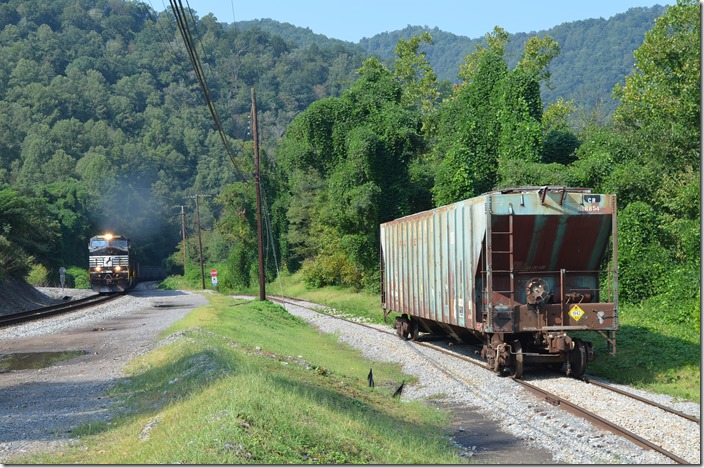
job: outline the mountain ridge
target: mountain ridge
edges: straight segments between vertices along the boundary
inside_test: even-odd
[[[551,35],[561,47],[561,53],[550,66],[552,88],[543,83],[541,92],[545,104],[555,102],[558,98],[574,99],[576,103],[590,109],[599,106],[605,115],[610,115],[618,104],[610,98],[614,85],[624,82],[624,77],[632,72],[634,62],[633,53],[641,44],[645,34],[654,24],[655,19],[664,14],[668,6],[657,5],[650,7],[635,7],[609,17],[591,18],[562,23],[546,30],[510,33],[507,49],[509,66],[514,66],[520,57],[523,46],[529,37]],[[331,38],[308,29],[270,19],[259,19],[236,22],[233,26],[245,29],[258,28],[265,32],[281,36],[285,40],[302,48],[312,44],[324,47],[335,47],[344,44],[357,46],[368,55],[376,55],[390,66],[393,62],[395,46],[400,39],[406,40],[427,30],[433,38],[433,45],[424,47],[429,61],[439,79],[456,82],[459,68],[465,57],[474,51],[476,46],[484,42],[485,38],[471,38],[444,31],[436,27],[409,25],[404,29],[380,33],[370,38],[363,38],[357,43]],[[573,72],[581,69],[579,75]],[[583,76],[593,77],[587,80]]]

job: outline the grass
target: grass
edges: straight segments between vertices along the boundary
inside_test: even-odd
[[[582,334],[583,339],[592,339],[596,345],[597,360],[589,365],[589,373],[601,376],[613,381],[655,392],[669,395],[676,398],[700,403],[701,399],[701,343],[698,326],[694,327],[670,323],[664,320],[662,314],[647,305],[635,305],[627,304],[620,307],[619,314],[620,329],[617,333],[617,351],[615,356],[609,355],[605,340]]]
[[[208,295],[209,305],[195,310],[164,332],[166,344],[132,362],[128,370],[130,375],[113,388],[111,395],[119,400],[119,414],[108,423],[85,424],[73,433],[77,441],[56,451],[9,460],[14,464],[338,464],[446,464],[463,463],[447,438],[449,415],[419,402],[404,403],[391,396],[402,380],[413,380],[393,364],[366,361],[360,352],[338,342],[334,335],[323,334],[271,302],[237,300],[221,295]],[[648,305],[621,305],[617,356],[608,355],[605,340],[594,333],[583,337],[594,342],[598,360],[590,364],[589,372],[622,383],[700,403],[700,328],[668,322],[657,309]],[[308,290],[295,274],[267,286],[267,293],[301,298],[378,322],[384,322],[378,295],[336,287]],[[181,288],[187,285],[182,279],[170,278],[164,287]],[[373,370],[376,386],[370,389],[366,379],[370,366]],[[256,287],[242,293],[257,294]]]
[[[197,464],[446,464],[462,462],[447,437],[448,414],[418,402],[402,402],[390,396],[402,380],[408,380],[397,365],[367,361],[357,350],[339,343],[334,335],[323,334],[271,302],[237,300],[219,295],[210,295],[210,305],[195,310],[164,333],[166,343],[154,351],[133,361],[129,368],[129,376],[112,389],[112,395],[120,401],[121,412],[108,423],[85,425],[75,432],[78,442],[54,452],[20,458],[11,463],[36,464],[147,464],[170,463]],[[366,379],[371,366],[377,386],[370,388]]]
[[[699,322],[692,324],[673,323],[668,319],[673,313],[664,305],[655,300],[641,304],[619,304],[619,315],[620,329],[617,333],[617,356],[610,356],[606,340],[596,333],[575,333],[574,335],[595,344],[596,361],[589,364],[588,373],[606,378],[614,382],[628,385],[681,399],[701,403],[701,343]],[[374,323],[383,323],[383,313],[378,295],[341,287],[307,288],[301,279],[300,274],[283,276],[267,286],[267,294],[295,297],[334,308],[345,313],[363,317]],[[697,300],[678,304],[678,308],[696,308],[698,304]],[[241,293],[258,295],[257,286]]]

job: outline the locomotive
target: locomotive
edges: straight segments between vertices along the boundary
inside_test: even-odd
[[[107,233],[91,237],[88,247],[89,253],[89,279],[92,289],[99,293],[123,292],[133,287],[137,281],[139,268],[132,245],[129,239],[124,236]]]
[[[576,332],[596,332],[605,338],[610,352],[615,355],[618,319],[616,195],[592,194],[591,189],[554,186],[522,187],[488,192],[476,197],[388,222],[380,225],[381,259],[381,300],[385,321],[391,312],[401,313],[394,320],[395,331],[403,339],[418,339],[419,332],[449,335],[459,341],[480,342],[487,367],[498,373],[508,373],[517,378],[522,377],[524,365],[538,365],[565,369],[568,375],[581,377],[594,357],[593,343],[571,336]]]

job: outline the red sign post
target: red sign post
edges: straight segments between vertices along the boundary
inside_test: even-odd
[[[211,276],[211,280],[213,287],[217,287],[218,282],[217,275],[217,271],[216,269],[212,269],[210,272]]]

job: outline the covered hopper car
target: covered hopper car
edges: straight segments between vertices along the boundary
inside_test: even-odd
[[[614,354],[616,344],[615,333],[618,329],[616,195],[592,194],[590,189],[547,186],[514,188],[486,193],[476,197],[388,222],[380,226],[381,258],[381,299],[386,319],[391,312],[398,313],[393,325],[400,337],[418,339],[419,332],[440,333],[461,341],[479,340],[488,367],[496,372],[507,372],[516,377],[522,376],[524,365],[544,365],[556,368],[564,366],[568,375],[581,376],[595,356],[591,342],[569,336],[575,332],[593,331],[603,335]]]
[[[93,290],[100,293],[123,292],[135,286],[137,281],[139,268],[133,248],[129,239],[124,236],[108,234],[98,235],[91,238],[88,245],[89,255],[89,280]]]

